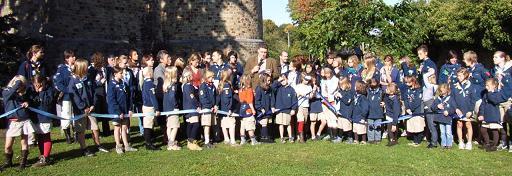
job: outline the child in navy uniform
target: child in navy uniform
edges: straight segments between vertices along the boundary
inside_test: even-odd
[[[272,113],[272,107],[274,107],[275,99],[274,100],[274,95],[272,91],[270,86],[271,82],[271,78],[269,74],[263,73],[260,78],[262,80],[255,90],[255,110],[257,111],[257,115],[259,118],[260,114]],[[268,125],[269,118],[271,117],[271,114],[267,115],[261,115],[261,119],[256,119],[261,126],[261,136],[260,140],[261,142],[270,143],[272,142],[271,137],[270,138],[267,124]]]
[[[132,114],[132,110],[130,108],[131,103],[131,99],[126,92],[127,92],[127,88],[123,82],[123,69],[119,67],[113,67],[113,78],[108,85],[107,96],[108,108],[109,114],[116,114],[120,117],[111,121],[114,126],[114,137],[116,144],[116,152],[119,154],[126,152],[138,151],[137,149],[130,147],[128,139],[128,133],[127,133],[129,121]],[[123,151],[123,143],[124,145],[124,152]],[[125,117],[126,114],[129,117]]]
[[[458,81],[451,85],[455,85],[452,89],[452,95],[454,98],[457,106],[456,110],[457,118],[457,135],[459,143],[459,149],[463,149],[472,150],[472,145],[473,129],[471,124],[473,117],[473,112],[475,107],[476,101],[480,100],[480,96],[475,87],[469,80],[469,72],[467,68],[462,68],[457,71],[456,75]],[[464,143],[463,134],[463,127],[466,126],[467,130],[467,143]]]
[[[40,154],[39,161],[32,166],[35,167],[40,167],[48,165],[48,160],[52,147],[52,143],[50,134],[51,130],[51,119],[41,114],[37,114],[37,124],[33,126],[37,136],[38,145]],[[33,103],[32,107],[37,107],[37,109],[44,111],[49,112],[52,104],[54,101],[54,92],[52,88],[46,84],[46,78],[37,75],[34,76],[32,81],[31,98]]]
[[[371,79],[369,84],[369,88],[367,93],[367,97],[369,102],[369,112],[367,120],[368,124],[381,123],[384,116],[383,106],[382,108],[381,103],[383,100],[383,92],[378,81],[375,79]],[[381,140],[381,127],[379,126],[369,126],[367,135],[368,137],[368,143],[373,144],[379,143]]]
[[[64,50],[64,58],[65,64],[59,65],[56,73],[53,77],[54,88],[58,91],[59,95],[57,99],[57,115],[65,119],[70,119],[72,114],[71,104],[71,100],[70,95],[68,91],[68,87],[69,81],[71,77],[72,71],[76,59],[73,50]],[[73,141],[73,138],[71,137],[70,124],[70,120],[61,120],[60,123],[61,127],[64,132],[66,138],[66,142],[70,145]]]
[[[352,85],[348,78],[343,78],[339,83],[339,92],[334,96],[338,99],[339,105],[339,110],[340,115],[337,119],[337,127],[339,130],[339,136],[346,137],[348,145],[353,143],[353,127],[352,123],[353,109],[354,92],[352,89]],[[341,142],[341,137],[332,142]],[[333,131],[331,135],[336,136],[335,131]]]
[[[87,150],[85,142],[85,135],[84,133],[87,126],[87,116],[93,109],[93,103],[92,80],[87,79],[88,60],[83,59],[77,59],[75,63],[75,67],[73,71],[73,74],[69,81],[68,87],[68,91],[71,99],[72,109],[72,117],[75,116],[84,115],[84,117],[80,119],[73,121],[73,125],[80,147],[82,151],[85,156],[94,156],[94,154],[88,150]]]
[[[439,124],[441,139],[441,146],[446,149],[450,149],[452,147],[453,137],[451,125],[452,125],[452,119],[455,114],[456,104],[454,99],[451,95],[451,91],[448,84],[440,84],[436,93],[436,98],[433,103],[431,108],[435,112],[440,113],[436,115],[436,120]]]
[[[181,80],[182,84],[183,83],[182,87],[183,93],[183,110],[194,110],[198,111],[196,112],[189,113],[184,116],[186,118],[187,126],[187,148],[190,150],[203,150],[197,143],[195,139],[199,130],[200,125],[199,122],[199,113],[201,110],[201,105],[199,101],[199,96],[198,98],[196,90],[191,83],[192,73],[188,71],[184,71]]]
[[[422,116],[416,115],[424,112],[424,107],[422,101],[422,91],[421,86],[417,80],[415,76],[405,76],[404,80],[407,87],[402,97],[404,104],[406,115],[415,115],[407,121],[407,131],[412,134],[413,138],[413,143],[408,144],[417,148],[423,139],[423,133],[425,126],[425,120]]]
[[[235,129],[236,119],[232,116],[233,110],[233,96],[234,92],[231,83],[231,70],[226,70],[221,72],[220,77],[218,88],[219,97],[218,98],[218,104],[219,110],[223,111],[228,112],[228,115],[223,115],[221,121],[221,125],[223,133],[224,139],[224,143],[233,146],[237,146],[235,139]]]
[[[366,144],[366,131],[367,133],[366,120],[368,115],[369,109],[369,104],[368,100],[366,96],[367,91],[366,90],[366,85],[365,83],[361,81],[357,81],[355,85],[356,94],[354,97],[353,103],[352,104],[353,108],[352,117],[353,125],[354,139],[355,139],[354,143],[357,144],[361,143],[362,145]],[[359,139],[359,135],[361,135],[361,142]]]
[[[217,92],[215,87],[213,83],[214,75],[213,71],[206,71],[205,75],[204,73],[203,83],[201,83],[200,88],[199,98],[201,105],[202,110],[210,110],[212,111],[201,114],[201,125],[203,126],[204,134],[204,143],[207,148],[215,148],[211,142],[210,135],[210,128],[215,125],[217,120],[216,117],[215,112],[217,108],[216,103]]]
[[[163,85],[163,91],[164,95],[163,100],[163,112],[174,111],[178,111],[180,102],[179,103],[180,98],[178,97],[181,93],[181,87],[178,81],[178,70],[175,66],[165,68],[164,77],[165,77]],[[181,150],[181,148],[176,140],[176,136],[178,132],[180,126],[179,117],[178,115],[171,115],[167,117],[166,131],[168,138],[168,145],[167,150]]]
[[[480,107],[478,116],[478,120],[482,122],[482,125],[480,129],[482,136],[484,139],[484,144],[482,148],[489,152],[496,151],[499,139],[499,130],[503,128],[501,122],[499,107],[500,103],[506,102],[505,96],[498,88],[498,82],[496,78],[491,78],[485,81],[486,92],[485,90],[482,100],[482,103]],[[493,143],[490,143],[489,130],[491,131],[493,138]]]
[[[317,93],[320,93],[320,86],[319,88],[320,82],[320,78],[315,74],[317,73],[310,73],[312,74],[307,76],[311,76],[312,80],[311,81],[313,88],[313,92],[311,93],[313,97],[310,101],[309,118],[310,124],[311,140],[313,141],[318,140],[316,133],[316,124],[319,118],[319,114],[323,112],[322,105],[322,98],[318,97]]]
[[[145,142],[145,146],[147,150],[161,150],[152,143],[153,137],[153,131],[155,116],[160,116],[159,105],[155,93],[155,86],[153,80],[153,70],[147,66],[143,71],[144,80],[142,88],[142,103],[143,101],[142,112],[145,113],[153,113],[156,115],[152,115],[143,117],[144,136]]]
[[[273,85],[276,89],[276,101],[273,112],[280,111],[276,116],[276,122],[279,126],[279,131],[281,143],[286,143],[284,136],[284,129],[286,125],[290,144],[291,142],[292,144],[294,140],[292,136],[292,128],[290,124],[291,120],[291,116],[295,115],[295,111],[297,108],[297,104],[298,102],[296,94],[294,90],[288,83],[288,79],[286,74],[282,74],[278,80]]]
[[[380,105],[385,107],[385,110],[386,120],[392,120],[392,122],[387,125],[388,137],[389,142],[386,146],[393,146],[397,144],[398,144],[397,139],[397,133],[396,135],[397,129],[398,119],[401,112],[400,100],[399,99],[398,92],[398,88],[396,84],[392,83],[387,86],[386,91],[386,95],[384,99],[384,102]]]
[[[27,108],[29,105],[29,98],[27,94],[27,82],[24,76],[18,75],[13,78],[2,92],[2,96],[4,103],[5,108],[5,112],[13,110],[17,108],[22,108],[17,111],[8,117],[8,128],[6,133],[5,142],[5,163],[0,169],[2,171],[7,168],[12,166],[13,152],[12,146],[13,146],[15,137],[21,137],[20,141],[21,143],[21,156],[20,169],[27,167],[27,158],[29,153],[28,148],[28,134],[34,132],[33,125],[29,118],[29,113]]]

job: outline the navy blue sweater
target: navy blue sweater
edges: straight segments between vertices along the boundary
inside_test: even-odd
[[[402,98],[406,110],[410,109],[411,110],[413,114],[423,113],[424,112],[424,108],[422,105],[423,101],[422,100],[422,90],[421,88],[413,89],[409,87],[408,87],[404,93],[401,95],[403,95]]]
[[[446,124],[451,124],[452,122],[453,116],[454,118],[456,114],[455,109],[456,111],[456,104],[454,98],[450,96],[447,96],[443,97],[436,97],[431,107],[433,111],[433,112],[437,112],[439,114],[435,114],[435,121]],[[440,109],[439,110],[438,105],[443,103],[444,109]],[[444,111],[448,111],[448,116],[443,115]]]
[[[339,104],[340,104],[339,111],[340,115],[344,118],[351,120],[354,114],[353,113],[353,109],[354,93],[352,90],[344,91],[346,90],[341,90],[338,92],[342,95],[341,96],[338,100]]]
[[[396,95],[391,96],[387,95],[384,99],[386,112],[385,115],[393,119],[392,123],[393,125],[397,125],[399,116],[401,112],[399,97]]]
[[[384,115],[384,113],[383,109],[380,104],[382,101],[383,103],[383,93],[382,89],[378,88],[376,89],[369,89],[367,93],[367,97],[369,102],[369,110],[368,119],[382,119]]]
[[[2,94],[5,112],[18,108],[24,102],[29,102],[30,97],[25,93],[24,95],[20,95],[16,92],[19,87],[21,86],[22,82],[20,81],[16,81],[15,85],[9,88],[7,87],[3,89]],[[20,121],[28,120],[30,115],[28,109],[24,108],[22,108],[17,111],[6,118],[15,118],[19,120]]]
[[[505,69],[507,70],[503,70],[502,77],[500,82],[502,85],[502,89],[501,87],[502,92],[506,97],[507,99],[511,97],[512,97],[512,66],[509,67]],[[496,66],[493,70],[493,73],[492,73],[495,78],[497,78],[497,68]]]
[[[187,83],[183,85],[183,109],[186,110],[196,110],[196,109],[201,107],[199,100],[199,98],[197,95],[196,89],[194,87],[191,83]],[[185,115],[186,118],[199,115],[199,113],[195,112],[194,113],[190,113],[186,114]]]
[[[131,109],[130,108],[131,99],[127,95],[126,91],[127,92],[125,84],[121,81],[117,81],[113,79],[113,80],[110,81],[108,85],[107,96],[108,110],[109,114],[128,114]]]
[[[298,107],[298,101],[296,93],[294,89],[290,86],[282,86],[280,83],[279,85],[275,85],[275,87],[278,87],[276,92],[275,103],[275,108],[283,111],[280,112],[288,114],[293,110],[296,110]]]
[[[159,107],[160,107],[155,94],[155,88],[154,83],[152,79],[145,79],[143,83],[142,90],[142,96],[143,106],[150,107],[152,107],[156,110],[154,111],[159,111]]]
[[[75,76],[71,76],[68,86],[68,91],[72,102],[73,112],[75,116],[80,115],[85,113],[84,109],[88,108],[93,105],[92,81],[87,79],[87,77],[85,77],[81,79]]]
[[[202,109],[211,109],[216,105],[216,101],[217,93],[215,86],[211,83],[207,83],[203,82],[200,86],[199,91],[199,98],[201,105]]]
[[[169,111],[174,111],[175,109],[179,109],[179,100],[178,96],[181,92],[181,87],[178,83],[174,83],[166,88],[165,87],[166,91],[164,91],[163,104],[163,110],[164,112]]]
[[[453,86],[452,91],[451,91],[456,103],[456,107],[460,110],[465,114],[468,112],[472,112],[474,109],[476,101],[480,99],[480,96],[475,87],[470,81],[466,81],[464,84],[459,82],[457,82],[457,84]]]
[[[59,65],[56,73],[53,77],[53,81],[55,89],[60,92],[64,93],[62,100],[65,101],[71,101],[68,90],[68,85],[70,81],[71,75],[71,70],[70,66],[64,64],[60,64],[62,65]]]
[[[504,102],[506,101],[506,97],[503,93],[502,91],[490,92],[485,91],[482,99],[482,103],[479,110],[479,116],[483,116],[486,123],[501,123],[500,113],[499,108],[499,104]]]
[[[450,80],[450,83],[453,84],[457,82],[457,72],[461,67],[461,65],[457,63],[455,64],[447,63],[442,66],[439,72],[439,76],[438,83],[441,84],[448,83],[448,80]]]
[[[369,109],[369,103],[367,98],[366,97],[366,96],[360,94],[356,94],[354,98],[353,105],[352,121],[355,123],[359,123],[362,120],[366,120],[368,115]]]
[[[30,106],[46,112],[51,112],[51,108],[54,108],[54,98],[55,94],[54,93],[54,89],[48,86],[46,88],[45,86],[41,92],[36,92],[32,86],[30,90],[29,91],[31,101]],[[37,122],[40,123],[50,123],[51,121],[52,120],[48,117],[40,114],[37,114]]]
[[[230,84],[228,83],[227,82],[219,92],[218,104],[219,110],[225,111],[227,112],[231,110],[233,112],[235,112],[233,106],[233,91]]]
[[[471,75],[469,79],[473,85],[474,85],[477,92],[478,98],[481,99],[483,94],[482,94],[485,88],[485,80],[489,78],[490,78],[491,74],[490,73],[482,64],[478,63],[473,66],[474,67],[469,68],[470,74]]]
[[[258,114],[264,111],[266,112],[270,112],[272,107],[274,107],[275,100],[274,102],[273,98],[274,100],[274,95],[270,89],[270,88],[267,90],[265,90],[259,86],[257,86],[255,92],[255,103],[254,105],[256,110]]]
[[[32,80],[33,77],[37,75],[42,76],[40,77],[47,78],[45,64],[40,61],[39,61],[35,63],[32,63],[32,61],[28,60],[28,59],[22,63],[19,67],[17,74],[17,75],[21,75],[25,77],[28,80]]]

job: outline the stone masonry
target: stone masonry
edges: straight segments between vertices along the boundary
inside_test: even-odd
[[[155,51],[159,49],[166,49],[173,53],[183,53],[200,52],[215,49],[220,49],[226,52],[234,50],[239,52],[242,60],[256,53],[257,46],[263,42],[262,9],[261,0],[0,0],[0,15],[14,14],[19,21],[19,27],[10,31],[23,36],[29,37],[42,41],[46,48],[47,59],[54,64],[60,63],[62,59],[62,51],[66,49],[75,49],[80,57],[88,57],[95,51],[101,51],[107,53],[125,51],[133,47],[141,51]]]

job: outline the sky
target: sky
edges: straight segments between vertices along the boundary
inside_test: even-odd
[[[290,17],[290,13],[288,12],[287,3],[288,5],[288,0],[262,0],[263,9],[263,19],[270,19],[275,22],[278,26],[282,24],[289,23],[293,22],[292,21]],[[391,5],[398,3],[401,0],[384,0],[385,3]]]

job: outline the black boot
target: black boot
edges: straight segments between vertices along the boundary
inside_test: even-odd
[[[28,154],[29,154],[28,150],[22,150],[21,153],[21,157],[22,157],[19,167],[21,169],[23,169],[29,166],[26,165],[28,164],[27,162]]]
[[[64,129],[64,133],[66,138],[66,143],[69,144],[73,143],[73,139],[71,137],[70,129],[68,128],[69,129]]]
[[[12,164],[13,153],[5,153],[4,156],[5,156],[5,160],[4,164],[0,167],[0,171],[2,171],[9,167],[11,167],[13,163]]]
[[[146,150],[160,150],[160,149],[153,145],[152,140],[152,136],[153,130],[149,128],[145,128],[144,130],[144,134],[145,144]]]

